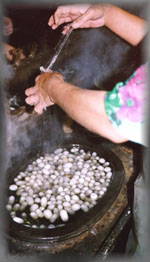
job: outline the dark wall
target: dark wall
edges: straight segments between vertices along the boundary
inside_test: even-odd
[[[67,81],[84,88],[111,90],[116,83],[120,81],[125,81],[143,61],[143,48],[144,44],[141,43],[138,47],[133,47],[106,28],[93,29],[82,29],[74,30],[68,40],[54,65],[53,69],[62,73]],[[7,7],[7,11],[13,19],[14,25],[14,32],[9,40],[12,45],[23,48],[27,58],[22,65],[15,71],[15,75],[9,85],[9,97],[17,94],[19,105],[25,105],[24,98],[25,100],[24,91],[25,89],[33,85],[36,75],[40,73],[39,67],[42,65],[48,65],[48,64],[55,53],[57,44],[61,38],[61,31],[63,26],[56,30],[52,30],[47,24],[49,17],[55,10],[55,6],[46,8],[42,7],[30,7],[14,6],[15,5]],[[123,8],[135,14],[145,18],[146,16],[146,5],[142,4],[132,4],[127,6],[123,5]],[[36,49],[34,57],[29,57],[29,54]]]

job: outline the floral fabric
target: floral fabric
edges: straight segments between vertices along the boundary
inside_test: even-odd
[[[132,75],[129,79],[124,82],[120,82],[116,84],[112,91],[107,92],[104,101],[105,109],[108,116],[112,124],[117,130],[119,134],[131,141],[142,144],[146,145],[144,134],[146,122],[145,110],[146,108],[148,94],[146,94],[147,79],[146,75],[147,73],[148,63],[139,67]]]

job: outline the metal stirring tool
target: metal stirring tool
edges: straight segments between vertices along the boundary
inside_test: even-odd
[[[43,72],[50,72],[59,55],[68,39],[73,30],[73,28],[71,28],[63,39],[63,42],[61,39],[60,42],[58,44],[58,48],[55,54],[51,60],[48,66],[45,68],[42,66],[40,67],[40,71]]]

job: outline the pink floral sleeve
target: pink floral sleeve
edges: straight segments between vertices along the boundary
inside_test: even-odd
[[[120,134],[129,140],[138,143],[145,145],[144,131],[146,122],[146,115],[145,110],[148,100],[148,96],[146,91],[147,83],[147,71],[149,68],[148,62],[147,64],[140,66],[133,74],[125,83],[121,82],[117,83],[113,89],[113,90],[107,93],[105,99],[104,98],[105,109],[110,121]]]

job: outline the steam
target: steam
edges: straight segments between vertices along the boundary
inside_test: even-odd
[[[15,123],[15,121],[11,119],[11,118],[7,116],[7,143],[8,151],[7,149],[8,154],[7,156],[8,166],[12,166],[12,159],[16,158],[19,162],[20,160],[24,154],[24,153],[31,145],[31,141],[29,137],[27,132],[25,132],[25,128],[20,124]]]
[[[64,135],[62,127],[63,123],[63,111],[56,106],[47,109],[41,116],[33,114],[29,114],[25,112],[20,115],[15,116],[11,116],[7,115],[7,148],[8,146],[7,164],[8,168],[17,166],[22,169],[26,163],[26,165],[38,154],[42,154],[46,152],[48,153],[52,151],[52,149],[61,144],[64,138]]]

